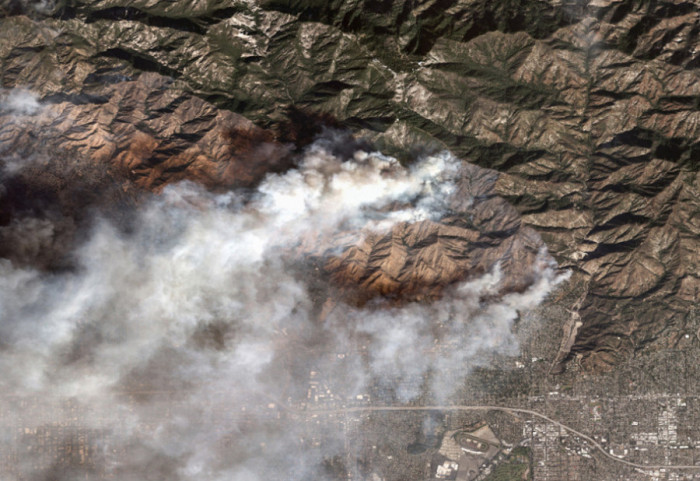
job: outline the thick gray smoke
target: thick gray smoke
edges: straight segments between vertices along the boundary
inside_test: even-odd
[[[74,253],[77,269],[52,274],[0,260],[0,388],[6,394],[0,407],[26,429],[21,448],[13,430],[2,431],[2,445],[13,445],[18,461],[16,471],[2,474],[3,479],[73,479],[106,476],[121,480],[166,479],[200,480],[329,479],[322,461],[341,452],[342,434],[329,435],[322,449],[311,448],[304,410],[312,371],[324,369],[340,400],[357,399],[379,385],[394,393],[399,402],[413,400],[427,389],[432,397],[448,403],[455,369],[462,378],[489,353],[517,354],[518,345],[511,327],[521,311],[535,307],[564,278],[544,250],[529,274],[532,281],[522,292],[501,293],[502,271],[498,263],[486,274],[451,287],[441,299],[432,303],[409,303],[402,307],[337,305],[327,317],[318,315],[323,299],[315,299],[308,280],[318,274],[299,257],[296,247],[347,230],[360,241],[367,232],[386,231],[397,223],[441,218],[460,174],[460,162],[447,153],[426,158],[407,169],[382,154],[359,152],[349,161],[340,161],[320,141],[309,149],[297,169],[265,179],[251,199],[235,193],[212,194],[189,182],[171,186],[140,208],[128,234],[106,221],[96,222],[86,242]],[[27,448],[42,429],[72,423],[76,415],[89,447],[88,460],[45,467]],[[50,225],[14,226],[19,241],[32,247],[31,232],[43,232]],[[34,104],[22,99],[9,102],[26,113]],[[366,357],[351,355],[363,349]],[[337,367],[328,359],[343,360]]]

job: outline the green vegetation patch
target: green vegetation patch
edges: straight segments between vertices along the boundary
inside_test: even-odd
[[[532,454],[530,449],[526,447],[521,446],[514,449],[508,457],[502,462],[497,465],[484,481],[530,481],[533,479],[532,474]]]

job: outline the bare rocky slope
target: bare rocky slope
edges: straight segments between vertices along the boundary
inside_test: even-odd
[[[1,213],[5,239],[12,237],[12,219],[28,210],[17,199],[29,188],[55,200],[57,215],[65,217],[80,193],[59,194],[79,173],[92,187],[109,185],[118,202],[132,203],[140,190],[156,190],[179,179],[194,179],[212,188],[251,187],[267,172],[286,168],[324,123],[344,127],[402,159],[445,148],[471,164],[492,170],[488,198],[508,201],[520,214],[493,222],[513,225],[505,236],[528,236],[526,228],[538,231],[561,266],[572,269],[581,297],[576,306],[582,322],[570,351],[589,369],[606,369],[641,350],[680,347],[698,327],[693,311],[700,289],[700,5],[681,1],[427,0],[346,1],[289,0],[183,0],[165,3],[146,0],[63,1],[54,5],[7,2],[0,4],[0,82],[5,95],[18,86],[40,94],[40,112],[0,111],[0,137],[4,164],[45,151],[61,167],[39,168],[34,177],[5,179]],[[468,263],[456,257],[441,264],[433,282],[450,282]],[[474,234],[462,225],[456,251],[482,245],[485,229]],[[412,282],[411,255],[406,256],[390,282]],[[408,237],[395,233],[376,249],[405,248]],[[69,226],[47,235],[47,242],[62,245],[55,237],[77,230]],[[39,254],[13,252],[16,259]],[[442,226],[425,237],[439,238]],[[527,251],[536,252],[536,240]]]

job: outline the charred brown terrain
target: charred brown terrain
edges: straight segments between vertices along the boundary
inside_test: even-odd
[[[518,211],[493,192],[498,175],[494,172],[471,165],[463,167],[457,191],[452,200],[450,214],[438,220],[399,223],[389,231],[360,233],[345,233],[320,243],[316,240],[302,250],[305,255],[318,260],[332,284],[338,287],[346,300],[362,303],[377,297],[396,303],[439,299],[444,289],[457,282],[481,276],[498,264],[505,280],[501,287],[501,293],[522,291],[532,283],[531,272],[539,250],[543,247],[541,239],[534,230],[522,224]]]

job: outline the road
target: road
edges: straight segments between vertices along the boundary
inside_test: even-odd
[[[555,425],[583,439],[596,448],[605,457],[631,467],[647,470],[667,469],[676,470],[700,470],[700,465],[659,465],[635,463],[609,453],[605,448],[592,438],[535,410],[487,405],[452,405],[442,406],[436,405],[434,406],[376,406],[354,407],[332,410],[308,410],[295,412],[309,414],[346,414],[351,413],[405,411],[499,411],[514,414],[527,414],[537,417]]]

